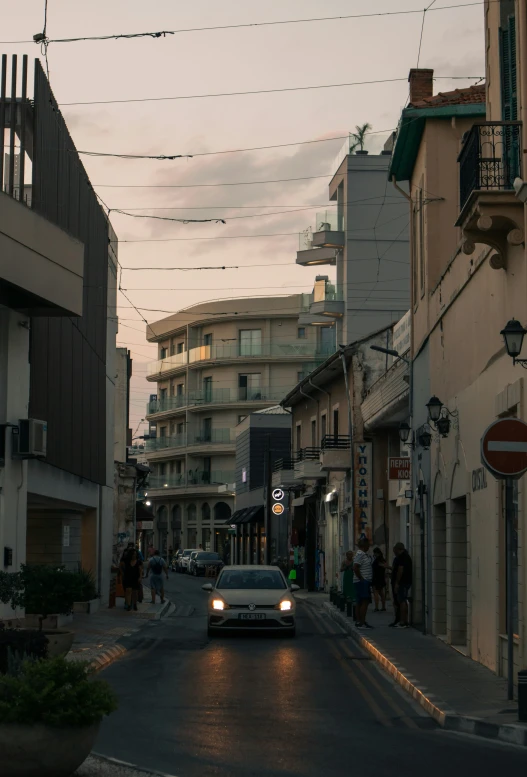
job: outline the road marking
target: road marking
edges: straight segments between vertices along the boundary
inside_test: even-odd
[[[503,452],[510,452],[527,453],[527,442],[499,441],[489,441],[487,444],[488,451]]]
[[[393,723],[384,713],[364,684],[351,668],[345,662],[342,666],[344,671],[351,680],[373,713],[384,727],[393,727]],[[308,616],[312,621],[319,634],[331,633],[324,628],[326,624],[319,623],[308,607],[306,609]],[[338,658],[343,657],[337,646],[334,642],[330,642],[329,647],[332,653]]]

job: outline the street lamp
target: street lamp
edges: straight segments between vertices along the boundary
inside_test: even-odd
[[[419,434],[418,439],[419,444],[424,450],[428,450],[430,448],[432,439],[432,434],[424,428]]]
[[[429,418],[433,423],[437,423],[437,422],[441,416],[441,412],[443,408],[443,404],[439,398],[434,395],[430,399],[426,406],[428,410]]]
[[[403,444],[407,444],[411,433],[411,429],[407,422],[401,422],[399,426],[399,436],[400,440]]]
[[[523,344],[524,337],[527,332],[523,327],[520,322],[514,319],[510,319],[507,323],[504,329],[500,333],[503,337],[508,355],[513,359],[513,364],[519,364],[525,367],[527,364],[527,360],[517,358],[521,352]]]
[[[437,396],[433,395],[430,399],[426,406],[428,410],[428,422],[434,430],[438,432],[442,437],[446,438],[449,433],[451,425],[451,418],[458,418],[458,411],[450,411],[441,401]]]

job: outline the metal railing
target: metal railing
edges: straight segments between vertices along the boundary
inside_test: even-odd
[[[234,471],[216,471],[190,470],[185,474],[150,475],[148,481],[148,489],[178,488],[193,487],[203,485],[207,485],[216,486],[230,484],[235,482],[235,475]]]
[[[461,151],[458,158],[459,163],[460,209],[464,207],[472,192],[484,190],[506,191],[513,190],[514,179],[521,176],[521,122],[511,121],[507,122],[483,122],[476,124],[466,133]]]
[[[297,451],[296,464],[300,461],[313,460],[319,460],[320,452],[321,449],[318,447],[306,447]]]
[[[278,472],[284,470],[293,470],[296,460],[296,459],[291,457],[289,458],[284,458],[278,459],[274,462],[273,467],[273,472]]]
[[[184,434],[176,434],[178,435],[162,436],[149,439],[145,441],[145,448],[147,452],[156,451],[172,448],[175,448],[185,446],[186,442]]]
[[[181,395],[178,395],[150,401],[147,404],[147,414],[151,414],[178,409],[187,406],[187,397],[185,393]]]
[[[349,435],[327,435],[322,438],[321,445],[321,450],[350,450],[351,446],[351,439]]]
[[[212,444],[225,444],[235,442],[234,430],[230,428],[218,428],[205,431],[199,431],[190,435],[188,443],[189,445]]]

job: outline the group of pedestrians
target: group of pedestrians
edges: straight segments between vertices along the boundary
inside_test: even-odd
[[[408,599],[413,574],[411,557],[401,541],[393,546],[394,559],[390,567],[379,547],[373,548],[373,557],[368,553],[370,546],[368,538],[360,538],[357,551],[348,551],[341,567],[343,575],[343,594],[355,602],[355,624],[358,629],[369,629],[373,628],[366,620],[368,608],[372,600],[372,589],[375,602],[375,612],[386,611],[386,575],[390,572],[395,617],[390,626],[405,629],[409,628],[409,618]]]
[[[154,550],[153,554],[148,561],[145,573],[145,564],[143,555],[138,546],[131,541],[121,556],[120,569],[125,597],[125,611],[138,610],[137,604],[143,601],[143,579],[150,577],[150,584],[152,604],[156,603],[156,595],[158,593],[161,603],[165,602],[163,575],[168,579],[168,570],[166,562],[160,555],[158,550]]]

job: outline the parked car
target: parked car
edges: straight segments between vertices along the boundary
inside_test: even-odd
[[[188,570],[191,554],[198,551],[198,549],[184,549],[179,563],[179,571],[183,573],[189,572]]]
[[[203,590],[209,592],[208,611],[208,635],[213,636],[223,631],[234,631],[261,629],[267,631],[280,631],[289,636],[294,636],[296,627],[296,604],[293,593],[300,588],[296,585],[289,585],[282,571],[276,566],[225,566],[214,583],[208,583],[202,586]]]
[[[217,575],[224,565],[220,555],[216,552],[201,551],[191,554],[189,566],[189,572],[195,576],[204,575],[206,572],[207,567],[213,567]]]

